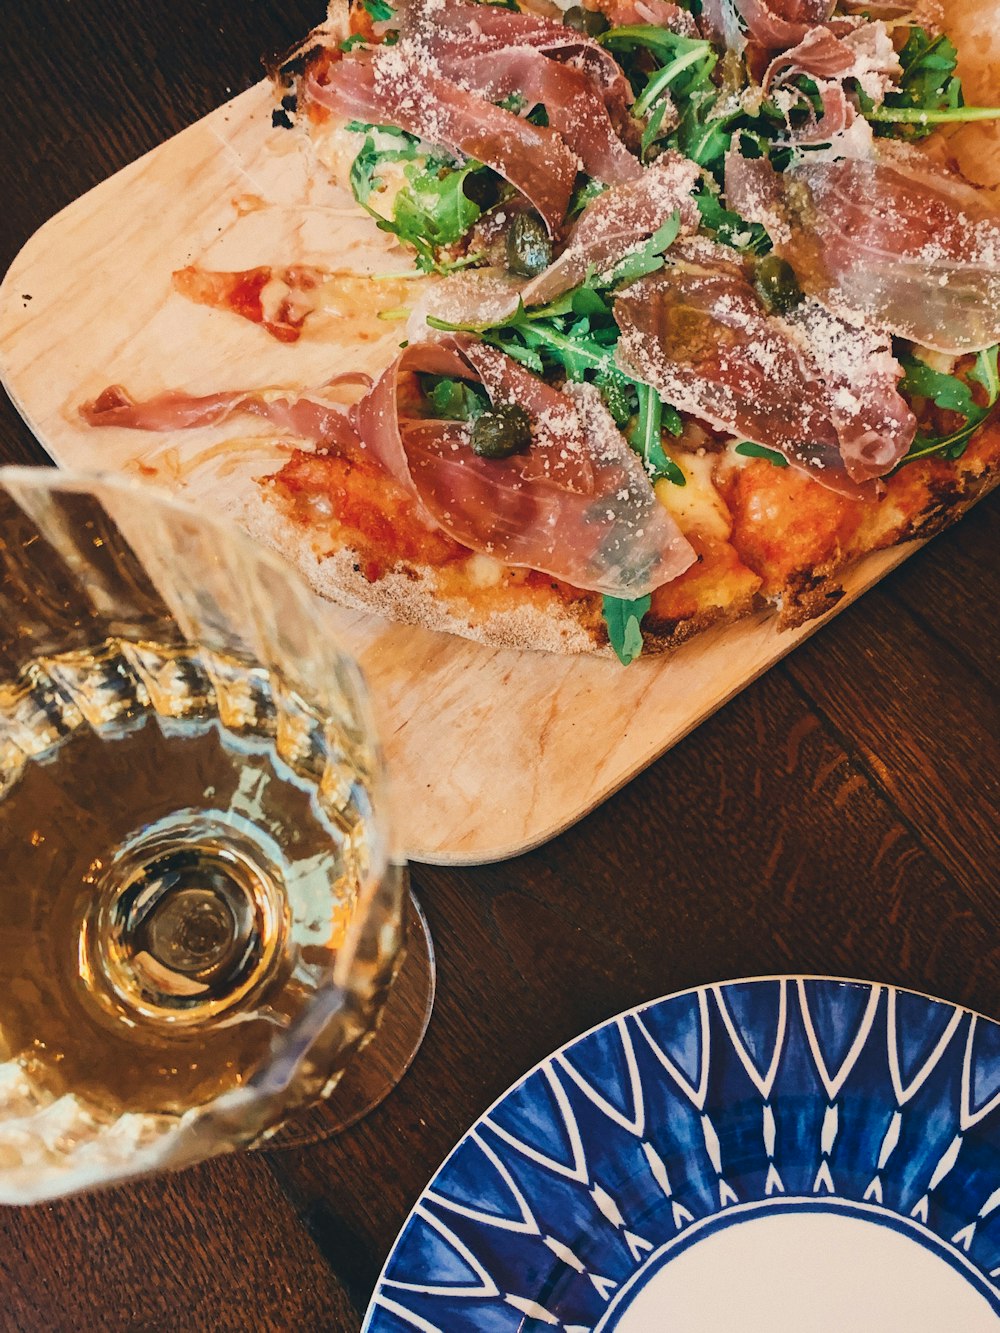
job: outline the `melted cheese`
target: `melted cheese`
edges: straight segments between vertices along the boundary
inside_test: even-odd
[[[485,588],[499,586],[505,571],[505,566],[494,558],[484,554],[475,553],[465,563],[465,570],[471,584],[478,588]]]
[[[714,484],[713,477],[716,456],[710,453],[698,454],[678,450],[670,456],[685,474],[686,484],[680,487],[664,478],[657,482],[655,488],[657,497],[685,533],[695,531],[720,540],[727,540],[731,530],[731,519],[728,510]]]
[[[336,183],[349,190],[351,167],[365,141],[365,135],[344,129],[344,122],[332,116],[331,119],[311,128],[311,135],[317,157]],[[410,161],[380,163],[376,174],[381,186],[373,190],[367,201],[369,207],[386,219],[392,219],[396,196],[407,183],[405,169],[411,165],[422,171],[427,157],[418,154]],[[398,137],[386,134],[376,129],[369,132],[378,150],[399,150],[400,144]]]

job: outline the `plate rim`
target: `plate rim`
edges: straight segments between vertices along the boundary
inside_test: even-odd
[[[755,983],[820,981],[841,985],[901,992],[970,1015],[995,1027],[1000,1027],[1000,1021],[976,1009],[912,987],[891,982],[821,973],[794,972],[743,976],[699,983],[639,1002],[604,1019],[575,1035],[544,1056],[509,1085],[467,1126],[428,1178],[399,1228],[379,1273],[363,1317],[360,1333],[368,1333],[389,1268],[407,1232],[426,1196],[448,1164],[479,1126],[522,1084],[572,1047],[605,1028],[661,1003],[715,989]]]

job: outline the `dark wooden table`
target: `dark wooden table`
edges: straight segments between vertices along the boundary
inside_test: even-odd
[[[919,989],[995,1014],[1000,1010],[997,794],[998,498],[987,500],[580,825],[540,850],[508,863],[472,869],[413,868],[439,954],[439,993],[432,1025],[414,1069],[378,1111],[340,1138],[305,1149],[239,1155],[191,1171],[49,1206],[0,1211],[0,1329],[34,1330],[355,1330],[394,1236],[427,1179],[467,1125],[528,1067],[575,1034],[635,1003],[699,983],[768,973],[810,972],[880,980]],[[259,78],[261,54],[286,48],[322,16],[320,0],[174,0],[170,5],[109,0],[6,0],[0,42],[0,271],[51,213]],[[43,462],[45,456],[0,394],[0,461]]]

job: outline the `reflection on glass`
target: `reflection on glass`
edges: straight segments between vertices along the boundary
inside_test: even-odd
[[[291,1111],[328,1092],[376,1024],[401,949],[406,877],[390,857],[379,754],[363,684],[351,660],[337,649],[308,589],[281,561],[203,516],[131,483],[32,470],[0,470],[0,1090],[0,1201],[25,1202],[154,1168],[177,1166],[260,1138]]]

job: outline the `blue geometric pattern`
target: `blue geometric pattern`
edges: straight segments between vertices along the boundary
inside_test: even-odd
[[[553,1333],[592,1333],[618,1294],[665,1245],[678,1242],[693,1225],[754,1204],[783,1210],[851,1207],[905,1226],[946,1251],[1000,1312],[1000,1025],[949,1004],[885,986],[829,979],[785,977],[700,988],[634,1009],[570,1043],[527,1075],[480,1119],[445,1161],[406,1223],[391,1253],[366,1318],[364,1333]]]

